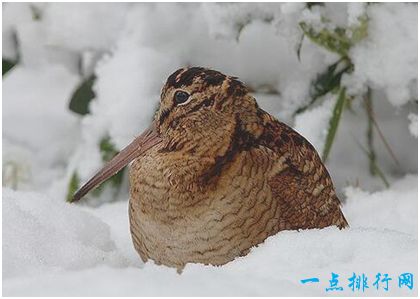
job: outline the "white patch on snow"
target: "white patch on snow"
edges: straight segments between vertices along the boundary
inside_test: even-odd
[[[401,106],[417,95],[410,92],[410,85],[413,81],[417,81],[417,69],[412,66],[417,66],[417,36],[417,4],[412,3],[408,4],[394,4],[388,3],[381,5],[368,6],[368,13],[369,21],[367,38],[363,40],[350,50],[350,57],[355,66],[354,74],[343,76],[345,85],[349,87],[349,94],[362,94],[368,83],[372,88],[384,90],[386,92],[388,100],[395,106]]]
[[[347,20],[347,24],[351,26],[354,25],[354,26],[358,26],[360,22],[359,18],[363,16],[366,10],[367,3],[356,2],[352,2],[354,3],[347,3],[348,8],[347,9],[347,13],[348,15]]]
[[[42,23],[46,30],[46,44],[50,47],[61,47],[73,51],[80,52],[84,50],[89,50],[104,51],[113,46],[118,35],[124,26],[126,13],[129,8],[130,4],[126,3],[122,4],[114,3],[49,3],[42,17]],[[95,20],[95,26],[92,26],[92,20]]]
[[[2,57],[13,60],[17,59],[18,54],[16,47],[16,29],[20,24],[25,23],[32,21],[32,15],[29,3],[8,3],[2,6]]]
[[[78,141],[79,129],[80,129],[78,119],[75,114],[68,110],[69,95],[75,87],[77,78],[61,66],[51,65],[35,69],[18,66],[3,78],[3,138],[6,142],[3,148],[7,156],[3,156],[4,162],[16,160],[13,156],[13,148],[23,147],[30,162],[31,172],[35,174],[35,183],[32,188],[46,187],[63,171],[68,159]]]
[[[415,113],[410,113],[408,116],[408,118],[410,122],[409,126],[409,130],[412,135],[416,137],[418,137],[418,115],[414,114]]]
[[[333,110],[336,100],[335,96],[330,96],[319,106],[308,110],[299,114],[295,118],[295,124],[294,129],[302,135],[314,146],[318,153],[322,153],[325,143],[325,139],[327,135],[329,126],[329,122],[331,118]]]
[[[3,188],[2,206],[3,210],[3,280],[18,277],[26,277],[51,272],[77,270],[89,268],[102,264],[117,266],[124,266],[127,262],[116,252],[114,243],[110,238],[109,226],[90,214],[82,211],[77,207],[57,200],[53,200],[37,193],[29,192],[17,192]]]

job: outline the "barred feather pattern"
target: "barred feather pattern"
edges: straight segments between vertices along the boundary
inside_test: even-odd
[[[162,91],[161,107],[154,118],[164,141],[133,161],[130,170],[130,190],[129,213],[131,234],[134,246],[144,262],[151,259],[156,263],[174,267],[181,271],[187,263],[199,263],[215,265],[222,265],[248,253],[252,247],[264,242],[266,238],[283,230],[295,230],[324,227],[334,225],[340,228],[349,226],[340,208],[340,203],[327,170],[313,147],[305,138],[258,107],[254,98],[248,94],[245,86],[233,77],[226,76],[218,72],[201,68],[184,68],[170,76]],[[193,97],[189,105],[177,106],[172,102],[172,95],[181,88],[188,91]]]

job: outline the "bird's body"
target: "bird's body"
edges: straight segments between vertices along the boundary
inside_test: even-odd
[[[347,223],[340,209],[340,202],[336,195],[329,174],[315,150],[307,140],[285,124],[278,121],[259,107],[244,85],[235,78],[205,68],[185,68],[177,71],[169,77],[162,91],[160,108],[156,115],[152,137],[153,144],[137,155],[130,169],[130,197],[129,206],[130,228],[134,246],[144,262],[151,258],[157,263],[181,269],[188,263],[223,265],[236,257],[246,255],[252,247],[261,243],[269,236],[283,230],[318,228],[334,225],[340,228],[346,227]],[[133,160],[135,147],[124,155]]]
[[[221,265],[247,253],[251,247],[262,242],[269,236],[282,230],[326,227],[332,225],[347,226],[339,207],[340,203],[335,194],[331,179],[313,147],[300,135],[259,108],[245,92],[239,92],[240,97],[249,97],[249,107],[240,99],[236,99],[244,109],[255,110],[256,122],[245,128],[240,116],[226,120],[210,114],[208,118],[197,118],[205,125],[195,125],[191,115],[180,120],[176,126],[195,127],[190,133],[183,132],[183,136],[188,135],[182,146],[171,148],[172,140],[159,145],[134,161],[130,173],[131,188],[129,210],[132,238],[136,249],[144,261],[150,258],[157,263],[179,268],[190,262]],[[226,97],[230,84],[237,84],[238,88],[244,87],[226,76],[225,89]]]
[[[191,183],[188,188],[177,188],[177,183],[170,184],[170,174],[177,172],[179,167],[189,167],[171,159],[171,154],[160,154],[157,149],[145,157],[140,158],[134,162],[131,168],[131,191],[129,207],[131,234],[135,247],[144,261],[150,258],[160,264],[181,268],[188,262],[222,265],[238,256],[245,255],[252,246],[261,243],[265,238],[288,226],[281,219],[279,204],[272,198],[267,173],[274,169],[274,164],[269,161],[277,156],[268,149],[254,148],[237,154],[229,164],[223,168],[217,180],[202,188]]]

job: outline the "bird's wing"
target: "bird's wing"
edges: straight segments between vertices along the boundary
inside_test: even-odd
[[[267,147],[279,155],[277,169],[279,170],[271,174],[269,181],[273,196],[279,201],[282,209],[282,215],[289,224],[289,229],[321,228],[326,226],[335,225],[341,228],[349,226],[340,208],[340,201],[336,195],[332,181],[328,172],[313,146],[301,135],[285,124],[278,121],[267,113],[261,110],[260,115],[262,119],[264,130],[259,139],[260,145]]]

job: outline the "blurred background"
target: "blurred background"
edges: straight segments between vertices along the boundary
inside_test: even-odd
[[[70,3],[3,3],[3,185],[15,189],[44,191],[63,201],[109,159],[149,124],[158,105],[160,89],[168,76],[178,68],[186,66],[205,66],[236,76],[254,91],[259,105],[303,134],[323,156],[339,191],[346,185],[357,185],[369,190],[385,188],[394,180],[408,173],[417,173],[417,31],[416,3],[404,5],[312,3],[282,4],[205,4]],[[90,196],[90,203],[95,204],[120,198],[127,199],[126,170]]]
[[[409,270],[417,277],[417,270],[418,58],[417,3],[142,3],[2,3],[3,129],[2,199],[3,217],[3,295],[136,295],[326,295],[324,284],[331,280],[331,271],[339,273],[341,278],[360,270],[374,280],[378,270],[387,272],[392,278],[389,295],[412,295],[418,290],[398,287],[398,275]],[[237,77],[250,88],[261,107],[299,132],[313,144],[325,162],[334,182],[351,228],[342,232],[333,228],[296,232],[282,232],[272,237],[245,257],[221,267],[188,265],[181,277],[172,269],[141,262],[131,243],[127,216],[128,182],[127,169],[112,178],[78,204],[67,204],[76,190],[121,149],[149,125],[159,104],[160,89],[170,74],[184,66],[203,66]],[[323,284],[309,288],[299,282],[308,275],[319,276]],[[367,295],[384,295],[372,285]],[[344,294],[355,295],[347,287]]]

